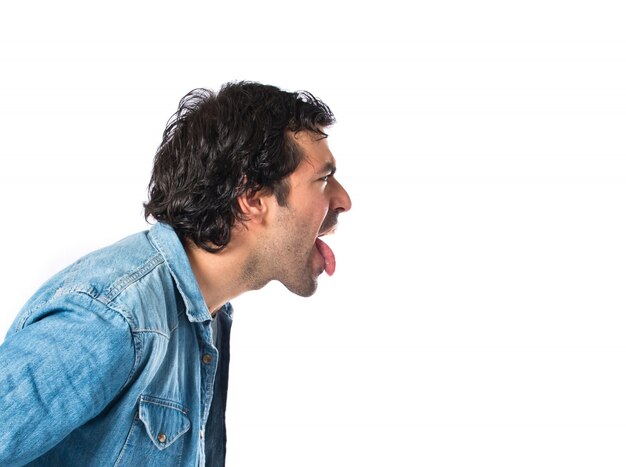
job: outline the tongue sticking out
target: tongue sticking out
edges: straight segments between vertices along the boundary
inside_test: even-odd
[[[319,238],[317,238],[315,243],[318,250],[324,259],[325,261],[325,270],[328,275],[331,276],[334,274],[336,265],[335,257],[333,252],[329,246]]]

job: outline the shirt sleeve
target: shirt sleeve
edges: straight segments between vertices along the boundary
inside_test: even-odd
[[[135,352],[130,327],[122,316],[86,294],[75,293],[61,297],[33,314],[22,328],[8,336],[0,347],[0,465],[20,465],[33,460],[52,448],[72,431],[100,413],[117,395],[128,379],[133,369]]]

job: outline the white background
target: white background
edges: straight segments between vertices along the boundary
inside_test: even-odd
[[[587,1],[439,1],[411,3],[392,0],[343,6],[338,2],[198,2],[25,2],[1,7],[0,18],[0,226],[0,331],[2,336],[25,301],[47,277],[85,253],[147,227],[141,215],[153,157],[166,122],[185,93],[196,86],[216,89],[227,80],[247,79],[315,93],[330,105],[338,118],[328,140],[340,166],[337,175],[353,197],[353,207],[330,242],[339,260],[335,277],[321,279],[318,293],[310,299],[297,298],[277,284],[236,299],[228,413],[228,466],[626,466],[626,138],[626,36],[621,2]]]

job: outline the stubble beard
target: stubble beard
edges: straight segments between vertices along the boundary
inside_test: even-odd
[[[274,255],[273,262],[276,269],[276,279],[282,283],[290,292],[303,297],[308,297],[314,294],[317,288],[317,276],[312,263],[314,242],[311,238],[310,227],[303,223],[294,224],[291,213],[287,213],[280,223],[284,229],[274,245]]]

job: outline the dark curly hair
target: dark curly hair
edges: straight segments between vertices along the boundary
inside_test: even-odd
[[[285,206],[289,188],[286,178],[299,166],[302,155],[287,132],[311,131],[325,138],[324,128],[334,123],[334,115],[326,104],[306,91],[286,92],[276,87],[253,82],[229,82],[222,86],[218,93],[202,88],[194,89],[183,97],[176,112],[168,122],[155,157],[153,171],[149,186],[149,200],[144,205],[146,216],[171,225],[180,239],[188,239],[208,252],[218,252],[228,244],[235,221],[244,219],[236,198],[249,191],[267,190],[276,195],[279,204]]]

